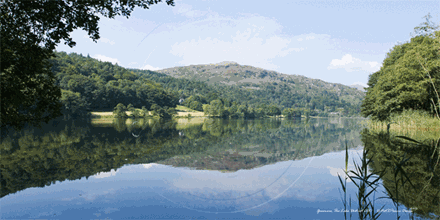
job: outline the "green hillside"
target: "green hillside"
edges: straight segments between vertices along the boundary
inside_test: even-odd
[[[149,110],[154,105],[175,107],[179,99],[183,100],[183,105],[203,112],[202,105],[210,103],[215,100],[219,100],[226,107],[245,105],[254,108],[268,109],[275,106],[282,111],[286,108],[294,108],[300,111],[309,111],[313,115],[327,116],[331,112],[338,112],[345,116],[359,115],[361,100],[365,97],[364,93],[353,88],[339,84],[330,83],[297,75],[288,75],[249,66],[244,66],[230,62],[214,65],[201,65],[171,68],[155,72],[146,70],[129,69],[73,53],[69,54],[62,52],[52,59],[52,70],[57,78],[57,85],[63,89],[63,96],[62,100],[65,112],[72,111],[76,113],[93,110],[113,109],[119,102],[125,105],[131,104],[138,108],[144,106]]]
[[[126,106],[130,104],[137,108],[146,107],[149,111],[154,104],[164,108],[175,107],[178,103],[178,96],[166,90],[160,84],[140,77],[128,69],[106,62],[102,62],[92,58],[83,56],[75,53],[68,54],[64,52],[57,52],[55,57],[50,60],[53,72],[56,77],[56,85],[60,87],[62,92],[61,102],[63,115],[75,116],[84,115],[91,110],[95,111],[100,110],[112,110],[119,102]]]
[[[282,109],[287,108],[301,108],[313,110],[316,112],[326,112],[342,111],[344,115],[357,115],[360,111],[360,104],[365,97],[365,93],[354,88],[340,84],[330,83],[317,79],[313,79],[298,75],[292,75],[284,74],[255,67],[242,65],[232,62],[223,62],[218,64],[200,65],[194,65],[182,67],[175,67],[157,71],[160,74],[155,74],[150,71],[139,71],[139,73],[145,73],[151,81],[156,81],[165,75],[175,78],[175,82],[182,80],[186,80],[202,82],[208,85],[220,88],[227,88],[227,92],[221,89],[223,95],[234,101],[241,102],[245,102],[251,105],[258,105],[262,103],[274,103]],[[181,95],[185,96],[194,95],[187,89],[183,89]],[[167,87],[173,90],[173,82]],[[208,95],[200,93],[200,95]]]

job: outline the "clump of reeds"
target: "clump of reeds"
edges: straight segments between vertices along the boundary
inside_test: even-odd
[[[411,110],[406,110],[398,114],[392,114],[388,120],[383,122],[379,121],[369,120],[364,121],[363,124],[370,130],[375,132],[386,131],[398,135],[408,136],[414,138],[422,135],[426,137],[430,137],[437,138],[440,131],[440,122],[437,118],[433,117],[427,112],[423,111]]]
[[[363,154],[361,160],[361,164],[357,164],[353,159],[355,170],[348,170],[348,161],[349,157],[348,152],[348,145],[346,142],[345,169],[345,177],[343,182],[342,177],[338,175],[342,188],[344,195],[343,204],[346,211],[347,205],[350,205],[350,220],[352,215],[351,211],[351,196],[348,204],[347,203],[347,180],[348,178],[354,183],[358,190],[356,195],[358,202],[358,211],[359,219],[377,219],[381,214],[382,207],[377,211],[375,207],[375,193],[379,185],[380,175],[376,175],[368,171],[368,164],[372,161],[367,158],[368,149],[367,151],[365,147],[363,150]],[[347,215],[344,211],[344,218],[347,219]],[[373,199],[370,199],[372,195],[373,195]]]

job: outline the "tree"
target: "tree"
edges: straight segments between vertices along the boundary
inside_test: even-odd
[[[288,118],[292,118],[301,117],[301,113],[300,110],[292,108],[285,108],[282,113],[284,116],[284,117]]]
[[[177,112],[175,108],[169,107],[168,106],[160,107],[159,105],[155,104],[153,104],[151,108],[152,110],[153,115],[158,116],[161,118],[172,118],[173,116],[173,115],[177,114]]]
[[[120,118],[125,118],[127,117],[126,110],[127,110],[125,106],[121,103],[119,103],[114,109],[113,114],[115,117]]]
[[[95,42],[100,38],[98,24],[99,14],[105,17],[112,18],[121,15],[128,18],[133,10],[137,7],[147,9],[152,5],[161,2],[161,0],[141,0],[81,1],[65,0],[61,1],[41,0],[32,1],[8,0],[0,3],[0,36],[1,40],[0,49],[1,63],[0,67],[1,73],[1,127],[12,126],[20,129],[27,123],[37,125],[42,121],[48,122],[49,120],[61,115],[61,89],[54,85],[54,78],[47,60],[53,56],[53,51],[58,43],[62,40],[72,48],[76,44],[69,34],[74,30],[80,28],[86,31]],[[174,6],[174,0],[166,0],[166,4]]]
[[[38,125],[43,121],[47,123],[50,120],[61,115],[61,109],[62,105],[60,101],[61,95],[61,91],[59,87],[55,85],[55,80],[53,74],[50,70],[50,66],[47,59],[52,55],[49,50],[30,43],[21,43],[19,47],[14,46],[15,42],[11,42],[9,34],[4,33],[3,21],[0,28],[1,45],[0,43],[1,51],[0,50],[1,61],[0,65],[1,73],[0,81],[1,87],[1,112],[0,125],[3,129],[7,126],[11,126],[15,128],[22,128],[25,124]]]
[[[281,111],[276,105],[270,104],[272,105],[269,105],[266,111],[266,114],[272,116],[281,115]]]
[[[144,117],[145,117],[149,116],[149,112],[147,108],[144,106],[142,106],[142,113]]]
[[[224,114],[224,108],[223,103],[219,100],[217,99],[210,102],[211,109],[210,115],[215,116],[222,117]]]
[[[204,114],[208,116],[208,115],[212,116],[212,110],[211,105],[207,104],[204,104],[203,106],[203,110]]]
[[[437,27],[416,27],[415,30],[429,30],[436,28],[437,31],[427,34],[418,35],[412,38],[409,42],[395,46],[387,55],[380,70],[370,75],[368,85],[366,97],[362,104],[361,114],[365,117],[371,116],[373,120],[386,121],[392,113],[398,113],[408,109],[429,111],[433,114],[440,109],[433,101],[438,99],[438,93],[440,86],[440,55],[439,51],[440,45],[440,32]]]
[[[85,100],[80,94],[81,93],[77,93],[67,90],[62,90],[62,95],[60,100],[63,105],[63,114],[66,116],[80,116],[87,115],[88,104]]]
[[[203,109],[202,103],[201,103],[198,101],[192,101],[189,106],[189,108],[200,111],[204,110]]]

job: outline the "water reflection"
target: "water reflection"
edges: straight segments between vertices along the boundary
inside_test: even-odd
[[[439,153],[440,147],[439,143],[440,139],[435,139],[427,138],[422,135],[412,138],[416,139],[419,143],[417,143],[396,137],[385,132],[372,132],[365,129],[361,134],[365,148],[369,151],[368,158],[374,160],[370,168],[372,172],[378,175],[382,175],[382,183],[386,190],[386,195],[400,205],[402,205],[408,209],[412,209],[417,216],[422,218],[437,219],[440,217],[440,180]]]
[[[69,206],[73,210],[91,206],[90,210],[84,213],[83,218],[102,217],[107,213],[114,219],[131,215],[142,218],[141,210],[133,210],[141,204],[145,207],[152,208],[150,218],[164,210],[162,204],[166,201],[167,210],[172,208],[174,213],[185,213],[189,210],[197,210],[203,213],[242,213],[233,216],[250,215],[262,215],[266,213],[277,213],[282,216],[290,213],[286,207],[301,207],[316,215],[316,208],[335,208],[338,182],[332,180],[342,165],[343,154],[328,154],[345,149],[346,139],[355,147],[361,144],[359,133],[361,126],[358,120],[329,121],[325,119],[304,121],[264,119],[260,120],[232,120],[210,119],[199,121],[193,119],[186,122],[153,120],[125,121],[115,121],[111,123],[93,124],[77,121],[60,122],[56,127],[45,127],[41,130],[31,129],[10,135],[2,139],[1,148],[1,187],[2,206],[7,207],[10,212],[2,211],[5,216],[25,218],[37,218],[51,215],[68,216],[69,211],[62,207]],[[42,212],[40,206],[46,204],[54,212]],[[29,211],[27,215],[17,214],[24,207]],[[289,198],[289,203],[279,202]],[[192,217],[198,217],[193,212]]]

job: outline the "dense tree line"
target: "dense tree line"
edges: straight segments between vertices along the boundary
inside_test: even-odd
[[[155,115],[163,117],[170,117],[174,112],[173,108],[178,104],[179,98],[183,99],[183,105],[192,109],[203,111],[212,116],[237,118],[255,118],[279,115],[285,110],[285,117],[297,117],[301,115],[312,116],[327,116],[327,113],[340,109],[344,110],[343,115],[353,115],[356,111],[351,104],[342,100],[334,93],[325,92],[320,96],[314,96],[302,95],[286,85],[276,87],[269,83],[262,84],[260,90],[250,90],[237,86],[230,86],[218,83],[214,84],[209,84],[205,82],[176,78],[152,71],[127,69],[107,62],[101,62],[89,57],[73,53],[58,52],[55,57],[51,60],[52,70],[56,78],[55,84],[62,89],[63,114],[68,115],[82,115],[92,110],[108,110],[113,111],[118,104],[125,106],[132,105],[136,108],[143,107],[147,110],[152,110]],[[211,106],[215,104],[213,108],[203,108],[204,105]],[[294,109],[295,114],[288,113],[290,109]]]
[[[63,111],[64,114],[80,115],[92,110],[112,110],[119,104],[126,106],[131,105],[137,108],[143,107],[150,110],[155,106],[156,111],[161,111],[156,107],[167,108],[174,108],[178,103],[178,98],[175,94],[168,92],[159,84],[151,81],[147,79],[138,77],[135,73],[117,65],[114,65],[108,62],[101,62],[94,59],[73,53],[68,55],[64,52],[58,52],[55,58],[51,59],[52,70],[56,77],[56,85],[62,88],[62,96],[61,100],[64,106]]]
[[[138,70],[132,69],[131,71],[138,74],[141,78],[145,78],[163,85],[165,89],[172,91],[178,94],[180,98],[184,99],[183,105],[192,109],[203,111],[203,104],[209,104],[215,100],[220,100],[225,107],[231,107],[234,102],[238,105],[245,105],[254,109],[263,108],[270,106],[275,106],[282,111],[286,108],[294,108],[299,110],[303,115],[320,116],[327,116],[327,112],[337,111],[337,109],[343,109],[342,115],[347,116],[357,115],[360,111],[360,106],[344,101],[337,93],[324,91],[318,95],[308,94],[308,91],[299,92],[293,87],[284,82],[277,83],[276,87],[273,83],[264,83],[257,85],[260,89],[250,89],[246,88],[242,85],[227,85],[220,83],[214,83],[212,84],[194,79],[176,78],[165,74],[147,70]]]
[[[388,119],[392,113],[398,113],[408,109],[427,111],[433,114],[440,111],[440,104],[438,94],[440,87],[440,32],[437,27],[431,24],[428,17],[426,23],[422,26],[415,28],[417,35],[408,42],[394,46],[394,47],[387,55],[380,70],[370,75],[368,85],[366,97],[362,105],[362,115],[366,117],[370,116],[376,120],[384,121]]]

